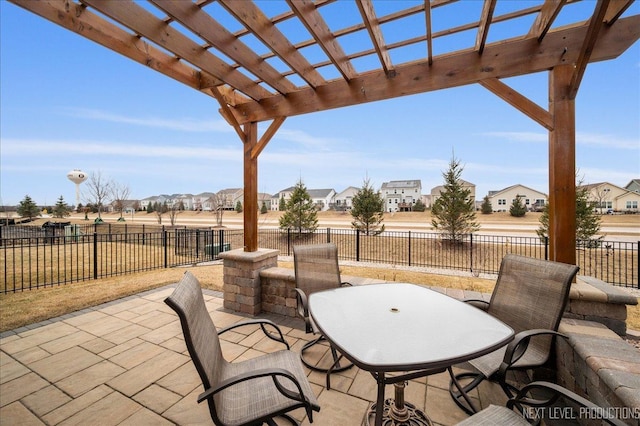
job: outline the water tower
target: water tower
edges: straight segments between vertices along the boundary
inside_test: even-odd
[[[71,181],[76,184],[76,199],[75,208],[77,211],[77,208],[80,203],[80,184],[84,182],[87,178],[87,174],[77,168],[67,173],[67,178]]]

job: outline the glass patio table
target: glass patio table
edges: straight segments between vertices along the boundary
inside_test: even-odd
[[[455,364],[469,360],[493,351],[513,340],[514,332],[510,327],[479,309],[448,296],[421,286],[405,283],[386,283],[337,288],[311,294],[309,300],[310,313],[320,331],[343,355],[360,368],[370,372],[377,381],[377,400],[364,415],[363,424],[368,425],[374,415],[376,426],[397,424],[419,425],[432,424],[427,415],[411,404],[404,401],[404,385],[407,380],[444,371]],[[387,384],[394,384],[394,399],[384,399],[384,391]]]

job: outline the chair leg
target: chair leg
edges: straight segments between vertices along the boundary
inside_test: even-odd
[[[338,372],[343,371],[352,367],[354,365],[350,362],[345,363],[347,364],[340,365],[339,361],[341,361],[343,357],[337,353],[336,349],[330,344],[330,349],[332,354],[332,358],[334,362],[332,366],[328,368],[319,367],[311,361],[306,359],[305,353],[308,349],[316,344],[317,344],[327,340],[322,335],[317,338],[305,344],[302,348],[300,353],[303,364],[309,368],[315,371],[326,372]]]
[[[448,369],[451,379],[449,386],[449,392],[455,403],[467,414],[472,415],[478,412],[478,410],[469,397],[468,393],[477,387],[485,378],[482,374],[470,372],[454,375],[451,367]],[[470,378],[472,379],[468,384],[462,385],[461,380],[465,380]]]

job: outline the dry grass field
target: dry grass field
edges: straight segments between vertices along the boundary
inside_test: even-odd
[[[8,330],[54,317],[178,281],[184,270],[183,268],[170,268],[119,276],[67,284],[48,288],[0,295],[0,331]],[[378,278],[391,281],[402,281],[420,284],[476,290],[483,292],[490,292],[494,282],[482,278],[438,275],[415,271],[409,268],[390,267],[385,268],[342,265],[342,274]],[[217,265],[190,267],[205,287],[218,290],[222,290],[222,265]],[[508,224],[513,223],[533,225],[538,223],[539,214],[530,213],[524,218],[514,218],[506,214],[478,215],[478,220],[482,223]],[[385,215],[385,223],[402,222],[430,222],[430,215],[426,213],[398,213]],[[640,215],[603,216],[603,224],[635,227],[640,224]],[[640,330],[640,307],[629,308],[627,324],[631,328]],[[189,212],[180,217],[184,220],[198,218],[214,221],[214,216],[210,213],[197,213]],[[347,214],[322,212],[319,220],[349,219]],[[266,220],[264,216],[277,220],[279,212],[271,212],[266,215],[261,215],[261,220]],[[103,215],[107,222],[115,222],[118,216],[114,214]],[[242,216],[230,211],[226,216],[238,218]],[[293,268],[292,263],[280,262],[280,266]],[[82,219],[72,219],[71,222],[88,223]],[[34,224],[35,226],[48,219],[38,219]],[[82,252],[77,256],[85,256]]]

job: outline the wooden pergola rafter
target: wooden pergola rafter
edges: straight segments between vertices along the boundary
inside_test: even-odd
[[[332,0],[289,0],[261,2],[246,0],[205,0],[185,1],[163,0],[9,0],[19,6],[218,100],[221,115],[235,130],[244,145],[245,231],[245,251],[257,251],[257,169],[259,156],[287,117],[471,84],[480,84],[549,131],[550,258],[575,264],[575,99],[588,64],[617,57],[640,38],[640,14],[624,15],[635,0],[601,0],[585,2],[577,0],[542,0],[536,5],[506,0],[484,0],[483,4],[450,0],[422,0],[395,3],[395,10],[382,13],[376,0],[355,0],[349,3]],[[504,83],[503,79],[540,72],[549,72],[549,106],[540,106]],[[425,25],[410,37],[398,39],[391,28],[417,16]],[[571,7],[592,7],[589,20],[569,20]],[[463,24],[442,27],[441,17],[451,13],[464,17]],[[476,33],[467,46],[449,42],[448,36]],[[515,36],[500,38],[500,25],[510,25],[523,30]],[[420,56],[394,53],[415,45],[422,47]],[[341,27],[334,18],[340,7],[350,24]],[[270,123],[260,138],[257,128],[260,122]],[[368,61],[364,69],[357,61]]]

